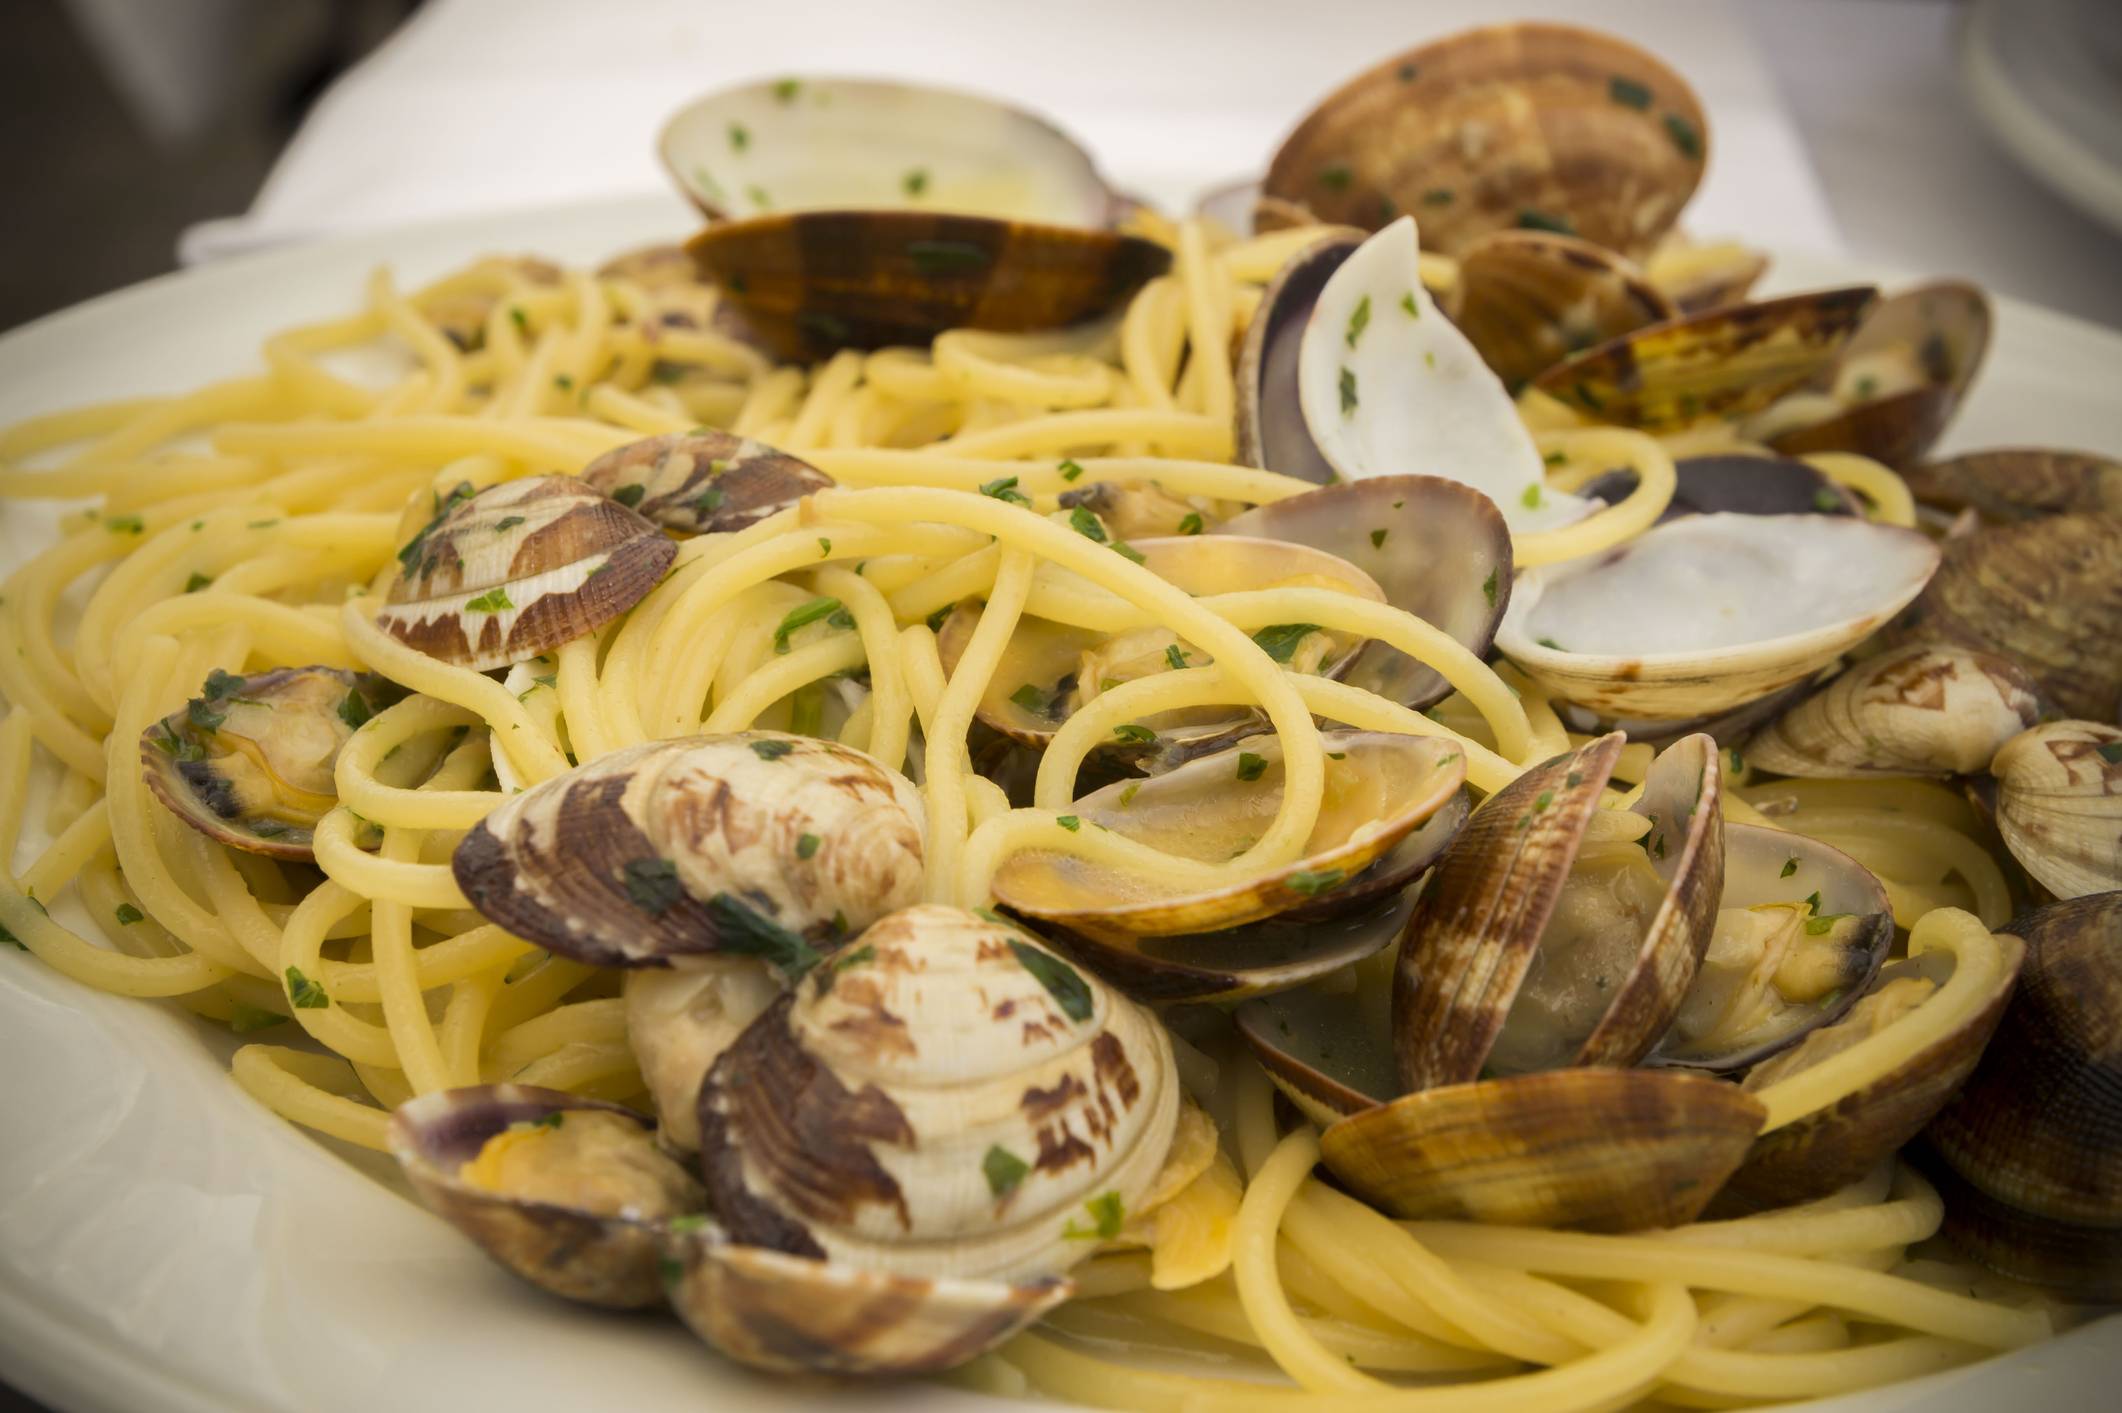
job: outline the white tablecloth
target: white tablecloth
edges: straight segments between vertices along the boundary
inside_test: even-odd
[[[1256,172],[1296,118],[1343,78],[1401,48],[1467,25],[1530,12],[1616,31],[1660,54],[1693,82],[1711,114],[1712,164],[1685,222],[1695,233],[1974,276],[2002,289],[2122,324],[2122,282],[2112,278],[2122,244],[2061,204],[1990,148],[1950,83],[1950,5],[1920,0],[1553,0],[1538,6],[1455,0],[987,0],[983,3],[641,0],[433,0],[411,24],[324,94],[244,218],[195,229],[184,246],[189,261],[260,244],[438,217],[635,193],[663,186],[652,148],[660,121],[693,94],[742,78],[795,72],[889,74],[987,90],[1048,114],[1092,148],[1115,181],[1174,209],[1214,182]]]

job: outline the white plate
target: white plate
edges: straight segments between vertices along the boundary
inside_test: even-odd
[[[377,1163],[313,1141],[256,1105],[226,1077],[228,1037],[176,1010],[89,992],[9,947],[0,951],[0,1375],[68,1413],[424,1413],[496,1408],[535,1413],[596,1407],[642,1413],[719,1408],[816,1409],[818,1386],[753,1377],[712,1358],[671,1322],[597,1315],[540,1296],[500,1272],[453,1231],[372,1177]],[[408,285],[483,253],[530,250],[581,263],[688,229],[674,199],[496,216],[270,252],[175,275],[97,300],[0,338],[0,422],[91,399],[171,391],[256,366],[258,344],[271,329],[352,308],[369,269],[387,260]],[[2057,314],[2007,302],[1987,370],[1954,435],[1958,445],[2033,442],[2122,451],[2122,406],[2112,386],[2122,338]],[[2064,1410],[2104,1407],[2122,1357],[2122,1318],[1971,1369],[1817,1406],[1843,1413],[1983,1413],[2002,1406]],[[991,1400],[922,1384],[844,1391],[834,1401],[870,1413],[916,1408],[997,1409]],[[48,539],[55,516],[47,506],[0,507],[0,568],[13,566]],[[1778,268],[1780,286],[1832,283],[1864,272],[1793,261]]]
[[[1960,35],[1959,60],[1963,85],[1992,132],[2023,165],[2060,194],[2117,231],[2122,231],[2122,11],[2115,0],[1977,0],[1965,18]]]

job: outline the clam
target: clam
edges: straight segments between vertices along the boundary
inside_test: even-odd
[[[806,495],[833,487],[832,479],[805,462],[762,443],[701,427],[687,433],[654,437],[623,446],[590,462],[579,475],[593,488],[666,529],[689,535],[740,530],[796,503]]]
[[[1784,775],[1835,778],[1873,776],[1978,774],[2007,741],[2035,723],[2041,713],[2036,688],[2026,673],[2007,659],[1955,646],[1917,643],[1891,650],[1856,665],[1774,719],[1747,743],[1745,754],[1757,767]]]
[[[1264,468],[1309,479],[1358,481],[1384,475],[1423,474],[1466,483],[1493,500],[1514,532],[1549,528],[1586,514],[1588,502],[1545,486],[1545,463],[1503,385],[1460,331],[1441,313],[1420,280],[1415,223],[1405,217],[1350,249],[1343,237],[1317,243],[1286,266],[1248,332],[1237,388],[1241,456],[1251,449]]]
[[[1901,630],[1909,636],[1929,636],[2010,657],[2029,672],[2047,697],[2068,714],[2093,720],[2110,719],[2122,694],[2122,517],[2075,513],[1986,528],[1946,543],[1943,562]]]
[[[1689,718],[1726,712],[1805,680],[1876,630],[1922,591],[1939,562],[1939,547],[1920,533],[1852,517],[1720,514],[1693,515],[1655,527],[1621,547],[1598,556],[1535,568],[1519,578],[1495,645],[1556,695],[1614,718]]]
[[[2024,948],[2017,939],[2004,935],[2009,964],[1989,994],[1964,1022],[1834,1103],[1761,1136],[1712,1204],[1712,1215],[1731,1216],[1818,1199],[1861,1179],[1915,1137],[1967,1079],[2005,1012]],[[1815,1065],[1884,1030],[1921,1005],[1948,979],[1956,962],[1942,948],[1886,965],[1858,1002],[1837,1021],[1810,1031],[1801,1043],[1750,1069],[1743,1087],[1753,1093]]]
[[[1707,947],[1652,1057],[1653,1062],[1733,1074],[1787,1049],[1851,1011],[1870,984],[1893,941],[1895,927],[1883,884],[1848,855],[1804,836],[1769,828],[1736,824],[1725,826],[1723,882]]]
[[[1543,231],[1505,230],[1484,235],[1463,252],[1450,311],[1452,319],[1507,388],[1516,388],[1567,356],[1674,317],[1675,307],[1627,260],[1608,249],[1577,238]]]
[[[2114,892],[2044,906],[2014,919],[2007,929],[2027,945],[2017,993],[1966,1085],[1924,1132],[1942,1165],[1947,1235],[1984,1263],[2007,1275],[2049,1286],[2088,1303],[2122,1301],[2122,1166],[2114,1158],[2122,1143],[2122,1090],[2115,1082],[2122,1060],[2122,895]]]
[[[1346,1116],[1387,1102],[1403,1091],[1396,1077],[1390,1009],[1395,956],[1389,951],[1375,954],[1345,971],[1298,987],[1247,1000],[1233,1012],[1236,1029],[1273,1084],[1305,1116],[1324,1130]]]
[[[1338,1179],[1371,1204],[1404,1219],[1436,1218],[1614,1232],[1683,1225],[1693,1220],[1743,1159],[1767,1114],[1763,1106],[1733,1083],[1658,1070],[1574,1068],[1425,1089],[1340,1119],[1321,1135],[1322,1158]]]
[[[1018,622],[976,709],[981,722],[1022,743],[1042,746],[1074,711],[1113,685],[1177,668],[1205,666],[1214,659],[1160,625],[1106,632],[1028,616]],[[1386,594],[1369,575],[1340,557],[1304,544],[1246,536],[1185,536],[1146,539],[1131,546],[1145,567],[1194,596],[1280,587],[1328,587],[1376,602]],[[1249,708],[1218,706],[1162,712],[1139,724],[1164,751],[1214,748],[1259,719]],[[1338,677],[1349,666],[1363,641],[1343,632],[1315,630],[1265,638],[1272,652],[1295,671]],[[969,600],[958,606],[938,631],[938,648],[946,673],[953,670],[982,617],[982,604]],[[1041,575],[1075,588],[1083,582],[1065,571],[1045,570]],[[1100,592],[1084,584],[1086,597]]]
[[[904,777],[854,749],[814,738],[754,731],[653,742],[612,752],[505,801],[464,837],[452,858],[455,878],[474,908],[509,931],[578,960],[605,966],[660,966],[692,953],[737,953],[764,958],[787,976],[799,975],[816,961],[818,952],[919,896],[923,857],[922,808],[917,791]]]
[[[1790,453],[1850,450],[1899,467],[1922,457],[1951,421],[1981,365],[1989,339],[1991,312],[1982,290],[1959,281],[1925,284],[1880,301],[1866,317],[1833,368],[1819,378],[1816,391],[1796,394],[1756,416],[1744,434]]]
[[[539,476],[504,482],[473,494],[467,484],[436,504],[433,517],[398,551],[399,567],[375,621],[388,635],[430,656],[478,671],[503,667],[586,635],[623,613],[653,588],[675,556],[677,546],[639,515],[573,477]]]
[[[699,1095],[703,1174],[722,1227],[721,1240],[680,1242],[674,1304],[699,1333],[735,1356],[772,1367],[906,1372],[964,1361],[1066,1296],[1066,1271],[1112,1237],[1157,1194],[1182,1103],[1170,1041],[1151,1015],[1010,926],[955,909],[925,904],[888,914],[760,1016],[712,1067]]]
[[[1350,80],[1315,107],[1276,152],[1262,185],[1263,197],[1306,207],[1320,219],[1374,229],[1409,211],[1421,213],[1429,249],[1456,257],[1489,232],[1519,227],[1566,231],[1635,258],[1648,252],[1673,223],[1701,177],[1707,144],[1703,110],[1684,80],[1649,54],[1612,36],[1558,24],[1520,23],[1469,30],[1402,53]]]
[[[689,1154],[699,1148],[697,1096],[708,1068],[784,990],[779,971],[761,957],[740,955],[683,956],[667,968],[639,968],[626,972],[623,989],[628,1040],[656,1110],[659,1141],[668,1149]]]
[[[1876,289],[1865,286],[1818,291],[1708,310],[1639,329],[1550,366],[1536,377],[1533,385],[1595,420],[1660,432],[1671,431],[1708,418],[1740,419],[1759,411],[1826,372],[1836,362],[1876,300]]]
[[[1203,505],[1165,491],[1155,483],[1101,481],[1061,493],[1057,502],[1065,511],[1081,507],[1096,515],[1109,532],[1126,542],[1196,533],[1203,522]]]
[[[2061,900],[2122,889],[2122,729],[2090,721],[2060,721],[2039,725],[2012,737],[1997,753],[1989,768],[1996,781],[1995,823],[2006,846],[2028,874]]]
[[[1213,535],[1246,535],[1312,546],[1357,566],[1376,579],[1388,603],[1417,616],[1454,638],[1477,656],[1485,656],[1509,600],[1513,575],[1510,531],[1490,498],[1460,483],[1430,476],[1381,476],[1355,483],[1326,487],[1246,511],[1212,530]],[[1452,690],[1440,674],[1390,645],[1374,641],[1365,645],[1340,679],[1416,709],[1431,705]]]
[[[1324,794],[1316,823],[1299,859],[1226,884],[1206,886],[1152,876],[1091,860],[1038,850],[1014,854],[991,881],[994,894],[1009,909],[1088,936],[1118,940],[1222,931],[1313,903],[1340,902],[1331,896],[1428,819],[1448,807],[1463,782],[1465,764],[1456,744],[1436,738],[1355,731],[1322,732],[1327,753]],[[1278,813],[1282,797],[1282,750],[1278,737],[1257,737],[1150,778],[1107,786],[1080,799],[1071,808],[1081,827],[1105,828],[1173,854],[1205,862],[1225,862],[1249,849]]]
[[[1585,1065],[1626,1066],[1646,1055],[1672,1019],[1708,940],[1724,873],[1719,755],[1708,737],[1686,737],[1655,760],[1630,822],[1638,837],[1585,846],[1585,838],[1623,743],[1617,733],[1534,767],[1484,803],[1439,863],[1403,939],[1393,982],[1392,1028],[1400,1089],[1425,1091],[1482,1077]]]
[[[619,1106],[541,1088],[506,1084],[430,1093],[399,1106],[389,1124],[390,1147],[421,1201],[465,1233],[500,1264],[533,1284],[571,1299],[613,1308],[639,1308],[661,1302],[660,1237],[671,1221],[701,1211],[706,1193],[699,1181],[657,1146],[652,1122]]]
[[[1862,516],[1863,505],[1855,495],[1803,461],[1788,458],[1740,453],[1723,453],[1680,458],[1675,461],[1675,490],[1660,522],[1691,514],[1726,512],[1759,515],[1791,515],[1814,514]],[[1580,488],[1582,494],[1617,504],[1635,489],[1639,479],[1633,469],[1621,468],[1598,475]]]
[[[1974,510],[1990,523],[2018,521],[2058,513],[2122,514],[2122,462],[2089,453],[2028,448],[2012,448],[1970,453],[1908,468],[1902,473],[1911,491],[1920,502],[1950,511]]]
[[[140,755],[144,783],[173,814],[210,838],[236,848],[291,860],[310,861],[313,828],[338,804],[334,772],[339,751],[361,722],[404,696],[404,689],[377,675],[318,666],[280,669],[240,676],[216,669],[187,706],[150,726],[141,736]]]

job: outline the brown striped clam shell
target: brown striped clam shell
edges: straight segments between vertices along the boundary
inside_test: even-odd
[[[800,974],[825,949],[919,896],[923,854],[922,805],[912,783],[857,750],[815,738],[753,731],[655,742],[611,752],[504,802],[464,837],[452,859],[455,878],[474,908],[510,931],[577,960],[605,966],[657,966],[689,953],[737,952],[764,957],[789,975]]]
[[[1463,253],[1449,315],[1509,389],[1514,390],[1568,356],[1673,317],[1676,309],[1631,262],[1603,247],[1574,237],[1539,231],[1507,230],[1484,235]]]
[[[1988,523],[2014,522],[2059,513],[2122,515],[2122,461],[2086,452],[2025,448],[2007,448],[1968,453],[1907,468],[1902,474],[1917,501],[1952,512],[1973,509]]]
[[[765,444],[705,427],[685,433],[653,437],[615,449],[585,466],[580,475],[590,486],[666,529],[683,534],[710,534],[739,530],[797,503],[806,495],[835,486],[833,480],[809,464]]]
[[[2005,846],[2031,877],[2060,900],[2122,890],[2122,728],[2091,721],[2053,721],[2013,736],[1997,753],[1989,768],[1996,781],[1994,821]]]
[[[2033,679],[2008,659],[1953,645],[1916,643],[1889,651],[1855,665],[1772,720],[1748,741],[1744,755],[1758,767],[1783,775],[1834,778],[1873,776],[1942,776],[1980,773],[2007,741],[2039,720],[2040,704]]]
[[[399,552],[400,567],[375,621],[387,634],[421,653],[477,671],[492,670],[543,653],[592,632],[625,612],[654,587],[675,556],[677,546],[647,521],[573,477],[541,476],[503,482],[474,494],[453,494]]]

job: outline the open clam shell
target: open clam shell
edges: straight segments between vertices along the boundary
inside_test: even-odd
[[[431,1093],[401,1104],[389,1123],[390,1148],[422,1202],[461,1230],[504,1267],[543,1289],[587,1304],[635,1309],[661,1303],[660,1243],[671,1219],[701,1211],[706,1195],[697,1180],[655,1146],[653,1123],[629,1109],[548,1089],[504,1084]],[[500,1155],[489,1148],[499,1138],[513,1150]]]
[[[1435,738],[1352,731],[1322,732],[1327,755],[1324,799],[1302,858],[1222,886],[1204,887],[1175,882],[1057,853],[1032,851],[1016,854],[995,873],[994,896],[1011,910],[1091,936],[1118,939],[1221,931],[1327,899],[1449,803],[1463,784],[1465,764],[1456,744]],[[1258,737],[1147,779],[1108,786],[1078,800],[1072,809],[1082,825],[1107,829],[1177,855],[1208,862],[1226,861],[1249,848],[1281,808],[1283,752],[1277,737]]]
[[[2039,719],[2040,705],[2033,679],[2007,659],[1961,647],[1918,643],[1884,653],[1855,665],[1772,721],[1748,741],[1744,755],[1756,766],[1783,775],[1832,778],[1972,774],[1985,770],[2002,745]]]
[[[1018,1282],[916,1277],[875,1271],[732,1243],[712,1227],[673,1234],[667,1244],[675,1277],[667,1293],[671,1306],[697,1335],[716,1350],[746,1366],[779,1373],[817,1373],[846,1376],[912,1376],[942,1372],[966,1362],[1026,1328],[1069,1298],[1074,1286],[1065,1278],[1049,1277]]]
[[[1557,696],[1613,717],[1680,718],[1722,713],[1803,681],[1887,622],[1922,591],[1939,564],[1939,547],[1917,532],[1846,517],[1706,514],[1663,524],[1603,555],[1535,568],[1520,576],[1495,644]]]
[[[1782,1051],[1846,1014],[1870,985],[1894,940],[1893,919],[1883,885],[1852,858],[1816,840],[1781,830],[1735,824],[1724,826],[1724,869],[1713,934],[1674,1017],[1651,1061],[1734,1074]]]
[[[1675,306],[1629,261],[1606,248],[1576,238],[1542,231],[1492,231],[1463,252],[1450,316],[1506,387],[1515,389],[1563,358],[1675,316]]]
[[[2097,721],[2111,719],[2122,696],[2122,518],[2073,512],[1987,528],[1949,541],[1936,574],[1897,632],[1960,643],[2010,658],[2031,673],[2046,697],[2071,715]]]
[[[1655,761],[1635,811],[1649,821],[1641,848],[1632,845],[1570,887],[1585,836],[1623,742],[1617,733],[1533,768],[1485,802],[1438,865],[1404,937],[1394,976],[1392,1027],[1400,1088],[1416,1091],[1470,1081],[1492,1068],[1508,1073],[1570,1065],[1629,1065],[1647,1053],[1671,1020],[1706,945],[1723,877],[1721,771],[1714,743],[1702,736],[1684,738]]]
[[[1658,523],[1690,514],[1723,513],[1774,515],[1820,514],[1862,516],[1863,505],[1855,495],[1803,461],[1788,458],[1737,453],[1686,457],[1675,460],[1675,490]],[[1619,468],[1592,479],[1580,487],[1582,494],[1617,504],[1635,489],[1639,479],[1632,468]]]
[[[1981,365],[1989,342],[1992,319],[1988,299],[1979,288],[1957,280],[1920,285],[1880,301],[1863,321],[1832,370],[1820,379],[1819,395],[1794,397],[1788,405],[1767,409],[1750,435],[1790,454],[1844,449],[1896,466],[1906,465],[1925,455],[1951,421]]]
[[[1513,575],[1510,532],[1492,499],[1464,484],[1430,476],[1381,476],[1350,484],[1329,486],[1241,513],[1210,533],[1255,536],[1312,546],[1352,563],[1378,581],[1387,602],[1421,618],[1484,657],[1508,605]],[[1367,643],[1341,676],[1344,681],[1416,709],[1433,704],[1452,690],[1441,674],[1385,643]]]
[[[1713,1203],[1712,1214],[1732,1216],[1814,1200],[1857,1181],[1914,1138],[1967,1079],[2004,1013],[2024,949],[2017,938],[2004,937],[2010,964],[1989,997],[1965,1023],[1835,1103],[1761,1136]],[[1743,1085],[1750,1092],[1808,1067],[1877,1032],[1923,1001],[1951,975],[1951,957],[1936,951],[1886,966],[1860,1001],[1836,1023],[1812,1030],[1801,1044],[1750,1070]]]
[[[1970,453],[1906,468],[1902,474],[1915,498],[1924,504],[1955,512],[1971,508],[1990,524],[2017,521],[2058,513],[2122,514],[2122,461],[2089,453],[2031,448],[2009,448]]]
[[[1989,767],[1996,781],[1995,822],[2004,843],[2028,874],[2061,900],[2122,889],[2122,729],[2095,722],[2059,721],[2034,727],[2007,740]]]
[[[2122,1142],[2122,1089],[2114,1081],[2122,1066],[2122,895],[2112,892],[2037,908],[2014,919],[2007,929],[2027,944],[2016,996],[1967,1083],[1924,1132],[1947,1172],[1946,1234],[1993,1269],[2091,1301],[2122,1301],[2122,1166],[2114,1161]]]
[[[1267,286],[1242,342],[1236,373],[1235,418],[1236,461],[1327,486],[1339,477],[1334,465],[1324,457],[1306,425],[1298,394],[1299,353],[1305,330],[1327,281],[1366,239],[1359,230],[1331,229],[1288,259]]]
[[[841,349],[927,343],[942,332],[957,327],[1009,332],[1055,329],[1092,320],[1118,307],[1144,283],[1170,269],[1171,252],[1151,241],[1110,231],[911,210],[820,210],[769,214],[713,225],[689,241],[688,249],[704,274],[716,282],[762,344],[784,360],[817,361]]]
[[[923,857],[922,806],[912,783],[857,750],[813,738],[756,731],[654,742],[612,752],[504,802],[464,837],[452,859],[455,878],[474,908],[510,931],[577,960],[605,966],[659,966],[677,955],[720,952],[762,956],[790,976],[802,973],[829,946],[918,897]]]
[[[340,749],[362,721],[405,695],[403,688],[380,676],[324,667],[282,668],[241,676],[217,670],[209,676],[199,696],[141,733],[141,776],[152,793],[181,820],[221,844],[283,859],[311,861],[313,828],[337,803],[334,769]]]
[[[1723,1081],[1656,1070],[1576,1068],[1425,1089],[1354,1114],[1330,1126],[1321,1137],[1322,1158],[1337,1177],[1362,1198],[1402,1219],[1434,1218],[1616,1232],[1682,1225],[1694,1219],[1742,1160],[1767,1114],[1763,1106],[1737,1086]]]
[[[798,502],[805,495],[834,487],[832,479],[803,461],[757,441],[703,428],[686,433],[653,437],[615,449],[588,464],[579,475],[594,488],[668,530],[690,535],[740,530]]]
[[[1534,386],[1596,420],[1658,432],[1675,430],[1706,418],[1745,418],[1825,373],[1841,355],[1878,296],[1873,286],[1818,291],[1714,309],[1639,329],[1550,366],[1534,379]]]
[[[677,547],[650,522],[573,477],[545,476],[506,481],[474,494],[452,495],[398,552],[399,567],[376,621],[388,635],[430,656],[481,672],[502,667],[589,634],[630,608],[656,584],[675,556]]]
[[[1277,150],[1262,184],[1263,196],[1307,207],[1323,220],[1375,229],[1405,212],[1421,213],[1429,248],[1454,257],[1489,232],[1523,226],[1564,229],[1633,257],[1646,253],[1673,223],[1701,177],[1707,142],[1704,113],[1686,82],[1650,54],[1609,35],[1559,24],[1521,23],[1473,29],[1404,52],[1351,79],[1313,109]]]
[[[1169,653],[1175,649],[1186,666],[1203,666],[1213,660],[1196,647],[1161,628],[1128,629],[1114,634],[1027,616],[1018,622],[976,709],[981,721],[1021,743],[1043,746],[1076,709],[1110,684],[1173,669]],[[1149,538],[1132,544],[1144,567],[1194,596],[1289,586],[1328,587],[1373,601],[1385,601],[1385,592],[1366,572],[1337,555],[1302,543],[1243,534]],[[1213,748],[1259,719],[1250,708],[1217,706],[1160,713],[1138,724],[1154,732],[1161,750]],[[1292,645],[1287,659],[1293,667],[1338,677],[1350,664],[1363,641],[1341,633],[1321,629]],[[946,672],[952,671],[981,619],[983,604],[970,600],[957,607],[938,632],[938,650]],[[1041,571],[1073,588],[1084,582],[1062,570]]]

